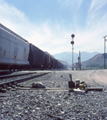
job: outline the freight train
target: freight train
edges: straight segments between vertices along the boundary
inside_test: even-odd
[[[63,68],[65,67],[65,65],[61,63],[62,62],[56,59],[51,55],[47,52],[45,52],[40,49],[34,45],[30,43],[14,32],[6,27],[4,25],[0,24],[0,69],[5,70],[9,69],[10,70],[14,69],[13,70],[17,69],[18,70],[35,69],[40,69]]]

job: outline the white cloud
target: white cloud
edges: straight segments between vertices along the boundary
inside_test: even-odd
[[[98,0],[100,1],[96,0],[92,0],[92,1],[89,11],[93,11],[96,12],[97,11],[104,6],[105,6],[106,3],[107,5],[107,1],[105,0],[100,0],[102,1]]]
[[[26,39],[30,42],[35,44],[36,45],[44,44],[44,42],[46,42],[50,37],[51,34],[49,29],[47,25],[47,23],[43,23],[41,26],[35,25],[37,24],[32,24],[29,20],[29,19],[24,13],[17,9],[13,6],[11,4],[7,4],[5,1],[1,0],[0,1],[0,23],[4,25],[15,32],[20,35]],[[46,39],[47,37],[47,40]]]
[[[9,4],[8,4],[2,0],[0,0],[0,14],[1,18],[0,19],[0,23],[4,25],[15,32],[20,35],[24,38],[28,40],[29,42],[34,44],[41,49],[45,51],[47,51],[51,53],[52,54],[59,52],[66,51],[66,49],[68,47],[63,46],[66,45],[67,41],[68,41],[69,44],[70,36],[70,34],[68,39],[68,33],[66,32],[61,30],[59,25],[55,26],[57,27],[52,28],[49,26],[48,21],[45,22],[40,25],[34,24],[31,23],[28,18],[24,13],[17,9],[13,6]],[[63,48],[65,47],[65,49]],[[57,29],[58,28],[60,29]],[[61,47],[62,46],[64,47]]]
[[[96,25],[96,23],[97,23],[101,20],[104,15],[105,17],[106,11],[103,11],[103,8],[106,4],[107,6],[107,1],[105,0],[97,1],[99,0],[92,0],[92,2],[89,10],[88,13],[87,21],[89,25],[93,23]]]
[[[44,23],[40,24],[39,25],[35,23],[31,23],[28,17],[21,11],[17,9],[13,6],[11,4],[7,4],[4,0],[0,0],[0,23],[6,26],[17,33],[30,42],[34,44],[41,49],[45,51],[47,51],[52,54],[69,51],[73,50],[71,49],[72,47],[70,43],[71,39],[71,34],[74,33],[75,35],[74,42],[75,40],[74,48],[75,46],[74,51],[78,53],[78,51],[85,51],[92,52],[97,51],[102,52],[103,50],[103,36],[107,34],[106,28],[107,24],[106,22],[107,18],[107,14],[105,13],[100,19],[96,20],[96,18],[97,14],[101,14],[100,13],[99,9],[104,6],[105,3],[106,5],[106,2],[102,3],[99,2],[94,0],[93,1],[89,10],[87,19],[86,20],[86,26],[87,28],[82,30],[78,27],[76,22],[70,24],[69,26],[71,26],[71,24],[75,24],[73,26],[77,27],[76,28],[75,30],[69,27],[68,28],[65,26],[60,24],[59,21],[54,25],[50,25],[49,21],[44,21]],[[70,5],[72,3],[71,0],[61,1],[59,0],[60,1],[62,6],[66,5],[66,6]],[[80,14],[76,11],[77,14],[72,14],[74,15],[73,18],[78,18],[76,17]],[[78,3],[78,7],[80,7],[83,1],[84,0],[82,0]],[[76,4],[78,0],[74,3]]]

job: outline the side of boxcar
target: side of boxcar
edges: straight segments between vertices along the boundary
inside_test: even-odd
[[[24,67],[27,67],[29,64],[28,58],[29,52],[29,43],[21,37],[12,31],[1,24],[0,25],[0,69],[15,69],[19,68],[20,69]]]
[[[46,68],[50,69],[54,68],[55,64],[54,66],[55,62],[55,59],[52,55],[47,52],[45,52],[45,68],[48,69]]]
[[[58,60],[58,68],[63,68],[63,64]]]
[[[48,52],[45,52],[45,69],[49,68],[50,70],[51,68],[51,60],[50,56]]]
[[[58,67],[58,62],[54,57],[53,59],[53,67],[54,69]]]
[[[45,55],[44,51],[43,51],[34,45],[32,44],[30,44],[30,48],[29,57],[28,59],[30,63],[30,68],[44,68],[45,60]]]

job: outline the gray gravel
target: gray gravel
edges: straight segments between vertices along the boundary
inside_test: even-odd
[[[33,81],[34,82],[37,81],[41,82],[47,87],[54,88],[52,87],[61,88],[68,88],[69,74],[72,73],[74,82],[76,78],[80,78],[80,79],[85,81],[88,85],[89,86],[99,86],[104,88],[104,92],[99,92],[91,91],[87,93],[83,94],[76,94],[73,92],[65,91],[52,91],[46,90],[48,91],[42,90],[25,90],[9,91],[8,90],[6,94],[0,94],[1,95],[5,95],[8,97],[2,97],[2,99],[0,99],[0,120],[62,120],[60,119],[67,120],[106,120],[107,118],[107,84],[100,82],[95,81],[92,75],[96,71],[90,71],[92,72],[86,71],[74,71],[76,72],[68,71],[53,71],[53,72],[44,76],[33,79],[22,83],[24,85],[31,85]]]

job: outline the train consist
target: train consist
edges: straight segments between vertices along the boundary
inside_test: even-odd
[[[29,42],[6,27],[1,24],[0,25],[0,69],[5,69],[13,70],[17,69],[18,70],[35,69],[43,69],[60,68],[64,68],[67,66],[63,64],[62,65],[61,61],[60,61],[56,59],[51,55],[47,52],[45,52],[40,49],[34,45],[29,43]]]

